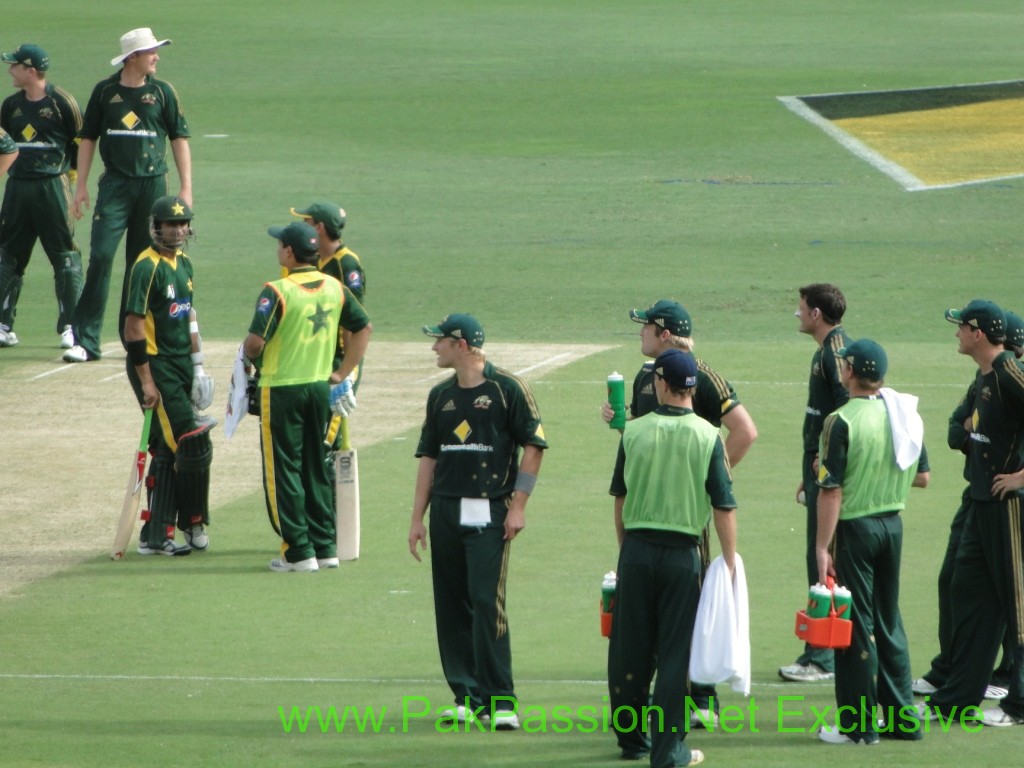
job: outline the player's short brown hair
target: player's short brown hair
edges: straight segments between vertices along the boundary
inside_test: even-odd
[[[846,310],[846,303],[844,295],[837,286],[826,283],[817,283],[804,286],[799,289],[799,294],[810,309],[819,309],[826,323],[830,325],[839,325]]]

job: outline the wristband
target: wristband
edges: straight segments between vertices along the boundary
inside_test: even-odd
[[[529,496],[532,492],[536,484],[537,476],[533,474],[520,470],[517,475],[513,490],[522,492]]]
[[[201,366],[204,361],[203,352],[196,352],[191,354],[191,359],[194,366]]]
[[[138,367],[148,363],[147,343],[144,338],[139,340],[129,340],[125,342],[125,346],[128,358],[134,366]]]

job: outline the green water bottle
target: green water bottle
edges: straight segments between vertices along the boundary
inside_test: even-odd
[[[851,620],[852,616],[852,595],[849,589],[836,585],[833,589],[833,596],[837,618],[847,620]]]
[[[808,618],[824,618],[828,616],[831,606],[832,591],[826,586],[821,584],[816,584],[809,589],[808,607],[806,611]]]
[[[620,430],[624,429],[626,421],[625,396],[625,386],[623,376],[617,372],[614,372],[608,376],[607,383],[608,401],[614,413],[613,417],[609,423],[609,428]]]

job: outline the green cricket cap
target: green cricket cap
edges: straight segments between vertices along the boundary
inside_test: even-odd
[[[1024,347],[1024,319],[1012,311],[1005,311],[1006,327],[1006,344],[1012,347],[1019,348]]]
[[[888,361],[884,349],[875,341],[868,339],[860,339],[836,351],[835,356],[847,362],[851,367],[855,375],[873,381],[879,381],[883,379],[887,371]]]
[[[646,310],[638,309],[632,309],[629,314],[630,318],[636,322],[645,324],[652,323],[661,328],[669,330],[673,336],[688,337],[692,335],[692,321],[690,315],[679,303],[664,299],[658,301]]]
[[[6,63],[11,64],[21,64],[25,66],[34,68],[42,73],[49,69],[50,61],[46,52],[40,46],[33,44],[21,44],[13,52],[0,54],[0,58]]]
[[[449,314],[436,326],[423,326],[422,330],[425,335],[437,338],[450,338],[466,340],[469,346],[478,348],[484,346],[485,336],[481,323],[471,315],[463,313]]]
[[[982,331],[988,336],[995,340],[1001,341],[1006,338],[1006,319],[1004,311],[996,304],[988,300],[974,299],[961,309],[947,309],[944,315],[948,321],[961,325],[967,325]]]
[[[286,246],[291,247],[297,260],[305,262],[312,262],[311,258],[317,254],[319,238],[315,229],[304,222],[293,222],[285,226],[273,226],[268,229],[268,234]]]
[[[343,229],[346,219],[345,210],[333,202],[315,202],[304,209],[291,208],[290,213],[301,218],[311,218],[314,222],[324,224],[338,230]]]

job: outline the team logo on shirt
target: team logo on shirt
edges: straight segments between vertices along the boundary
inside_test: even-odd
[[[812,376],[821,376],[821,366],[819,361],[815,361],[812,368]]]
[[[139,99],[142,104],[147,105],[152,105],[156,103],[156,96],[150,93],[142,95]]]
[[[472,432],[472,429],[467,421],[463,420],[452,432],[458,437],[461,442],[465,443],[467,439]]]
[[[270,311],[271,305],[269,298],[263,297],[259,299],[257,307],[257,311],[262,314],[266,314]]]
[[[442,408],[442,412],[448,412],[456,410],[456,406],[452,400],[448,400]]]
[[[991,400],[992,394],[990,387],[986,385],[981,388],[980,395],[983,401],[987,401]]]
[[[45,107],[40,109],[38,113],[41,118],[48,120],[54,118],[54,110],[49,107]]]
[[[140,118],[133,112],[129,111],[121,120],[123,125],[130,130],[135,129],[141,122]]]
[[[37,132],[31,124],[27,124],[22,131],[22,136],[26,142],[31,142],[37,134]]]
[[[474,400],[473,407],[477,409],[488,410],[492,403],[491,398],[487,395],[482,395]]]
[[[357,288],[361,286],[362,282],[360,274],[358,271],[352,271],[347,275],[346,279],[346,283],[351,287]]]
[[[168,285],[166,291],[166,298],[171,299],[177,298],[176,297],[175,289],[173,285]]]

